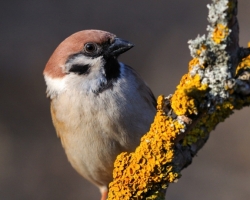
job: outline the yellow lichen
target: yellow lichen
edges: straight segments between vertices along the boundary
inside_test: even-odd
[[[199,66],[199,59],[197,58],[193,58],[189,63],[189,71],[190,71],[194,68],[192,67]]]
[[[250,70],[250,55],[246,57],[242,59],[242,60],[239,64],[236,69],[236,75],[239,75],[242,71],[246,70]],[[248,44],[248,47],[250,47],[250,41]]]
[[[222,24],[217,24],[217,25],[214,30],[212,37],[213,41],[217,44],[219,44],[228,36],[229,32],[229,28],[226,26]]]
[[[189,132],[184,138],[183,143],[184,147],[186,145],[190,145],[196,142],[201,138],[205,138],[216,126],[219,123],[223,121],[233,113],[234,105],[233,101],[229,101],[229,100],[223,103],[216,106],[216,110],[215,111],[210,113],[206,113],[198,122]]]
[[[153,199],[158,198],[154,191],[160,188],[166,188],[168,183],[174,181],[180,177],[180,175],[175,169],[172,162],[174,155],[174,141],[177,136],[184,127],[184,125],[175,120],[170,117],[166,116],[163,110],[164,106],[164,97],[159,95],[158,100],[157,113],[151,126],[150,131],[141,138],[141,143],[134,153],[123,153],[118,156],[115,162],[114,167],[113,176],[114,180],[110,184],[108,199],[145,199],[145,195],[147,194],[147,199]]]
[[[232,114],[233,114],[233,110],[239,110],[243,108],[245,106],[249,106],[250,104],[250,97],[245,97],[244,99],[242,98],[230,98],[222,103],[223,104],[217,104],[216,107],[215,111],[214,111],[210,113],[205,113],[199,120],[196,124],[188,133],[184,138],[182,143],[185,147],[185,145],[190,145],[196,142],[201,138],[206,138],[211,131],[216,127],[216,125],[222,122]]]
[[[202,52],[206,51],[207,47],[203,44],[202,43],[200,50],[199,48],[196,52],[197,56],[200,56]],[[195,59],[197,59],[196,57]]]
[[[172,108],[177,115],[187,115],[196,114],[198,113],[198,109],[197,107],[205,93],[207,89],[207,85],[205,84],[201,84],[200,76],[197,73],[194,77],[189,74],[185,74],[182,78],[179,85],[178,84],[177,89],[174,94],[171,100],[171,104]],[[192,61],[195,65],[196,61],[197,60],[193,59]],[[193,67],[190,67],[191,65],[189,66],[190,70]]]

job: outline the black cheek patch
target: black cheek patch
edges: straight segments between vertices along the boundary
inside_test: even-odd
[[[76,73],[80,75],[84,74],[88,74],[89,72],[90,66],[89,65],[85,65],[75,64],[74,66],[73,64],[69,71],[70,72]]]

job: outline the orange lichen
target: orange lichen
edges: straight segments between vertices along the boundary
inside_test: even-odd
[[[206,51],[207,47],[203,44],[202,43],[200,50],[199,48],[196,52],[198,57],[199,56],[200,56],[202,52]],[[197,59],[197,58],[196,57],[196,59]]]
[[[239,64],[236,69],[236,75],[239,75],[242,71],[246,70],[250,70],[250,55],[246,57],[242,59],[242,60]],[[248,47],[250,47],[250,41],[248,44]]]
[[[217,124],[223,121],[233,113],[233,109],[235,108],[234,103],[235,102],[231,101],[228,100],[221,104],[216,105],[216,109],[213,113],[212,111],[209,115],[208,113],[202,117],[199,121],[189,132],[184,138],[183,141],[183,145],[191,145],[196,142],[201,138],[203,138],[207,137],[207,133],[208,134],[215,128]]]
[[[205,93],[207,89],[207,85],[201,83],[200,77],[197,73],[194,77],[189,74],[185,74],[182,78],[179,85],[178,84],[177,89],[174,94],[171,100],[171,105],[174,111],[177,115],[185,115],[198,114],[198,109],[197,107]],[[196,60],[194,60],[194,63],[196,63]]]
[[[147,194],[148,199],[153,199],[157,197],[154,193],[155,189],[166,188],[168,183],[172,182],[179,178],[180,174],[175,169],[172,162],[174,155],[174,141],[178,134],[184,129],[184,125],[177,121],[165,115],[164,110],[164,97],[159,95],[158,100],[157,113],[154,121],[152,124],[149,132],[141,138],[141,143],[134,153],[123,153],[118,156],[115,162],[114,167],[113,176],[114,180],[109,185],[109,199],[145,199],[145,195]],[[154,192],[150,195],[149,195],[152,190]]]
[[[199,65],[199,59],[197,58],[193,58],[189,63],[189,70],[190,72],[193,68],[194,67]],[[197,51],[198,51],[198,50],[197,49]]]
[[[207,89],[207,85],[206,84],[202,84],[201,81],[200,76],[197,74],[193,76],[192,76],[188,73],[183,76],[171,100],[171,106],[174,111],[177,115],[183,115],[198,114],[198,109],[197,107],[205,93]],[[204,69],[204,66],[200,64],[199,59],[197,58],[193,58],[189,63],[189,72],[195,67],[199,67],[200,69]],[[203,49],[207,48],[203,45],[202,49]]]
[[[217,25],[214,30],[212,37],[213,41],[217,44],[220,44],[226,37],[227,39],[227,37],[229,33],[229,28],[226,26],[222,24],[217,24]]]

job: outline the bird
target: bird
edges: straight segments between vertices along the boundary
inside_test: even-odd
[[[43,72],[44,77],[47,88],[46,90],[47,96],[50,100],[50,107],[53,125],[65,151],[67,157],[73,168],[83,177],[98,187],[101,193],[101,199],[104,200],[108,197],[108,185],[112,180],[112,173],[116,157],[122,152],[132,152],[139,145],[141,137],[148,131],[156,113],[156,100],[151,90],[134,69],[118,60],[119,55],[131,49],[134,45],[128,41],[124,40],[109,32],[91,29],[92,30],[82,30],[71,35],[61,42],[52,54],[47,63]]]

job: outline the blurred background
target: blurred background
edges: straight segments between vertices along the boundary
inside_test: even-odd
[[[175,0],[156,1],[150,0],[124,1],[107,0],[103,1],[93,0],[58,1],[52,0],[28,0],[24,1],[13,0],[1,2],[0,13],[0,64],[1,68],[0,79],[0,200],[53,200],[57,199],[64,200],[100,199],[99,190],[79,176],[69,164],[52,125],[49,108],[49,102],[45,94],[45,85],[42,74],[45,64],[54,50],[61,41],[74,32],[85,29],[100,29],[112,32],[120,37],[133,42],[136,46],[119,59],[135,68],[151,87],[155,95],[173,93],[182,75],[187,72],[187,68],[190,57],[187,41],[194,38],[199,34],[206,33],[207,19],[207,5],[210,1],[191,0],[187,1]],[[177,184],[172,184],[168,190],[166,199],[182,199],[189,200],[198,199],[209,200],[213,199],[224,200],[242,200],[249,199],[250,193],[250,169],[249,144],[250,138],[249,107],[237,112],[213,131],[209,140],[205,146],[193,160],[193,164],[183,171],[183,176]],[[250,0],[239,0],[240,44],[245,46],[250,39],[250,21],[249,14]]]

